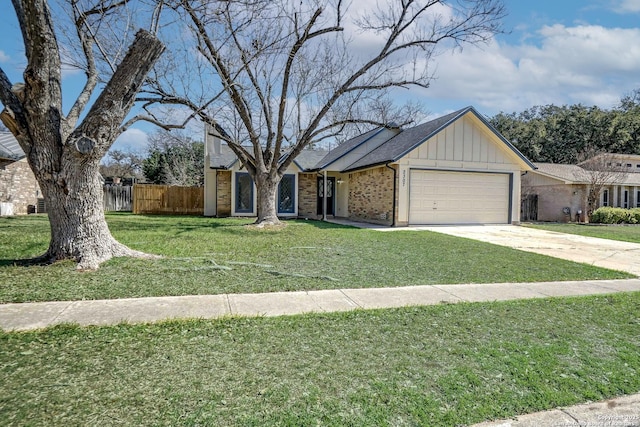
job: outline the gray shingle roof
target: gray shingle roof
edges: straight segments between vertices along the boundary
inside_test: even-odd
[[[435,119],[423,124],[404,130],[396,136],[390,139],[371,152],[349,166],[344,172],[346,172],[395,161],[401,158],[435,135],[450,124],[464,115],[468,113],[472,113],[490,129],[517,155],[526,163],[534,169],[534,165],[488,123],[485,118],[481,115],[472,107],[468,107]]]
[[[535,163],[538,172],[556,178],[567,181],[578,183],[586,182],[585,170],[577,165],[547,163]]]
[[[210,162],[209,167],[213,169],[227,169],[231,167],[237,160],[235,153],[225,144],[220,144],[220,154],[210,153]]]
[[[379,127],[355,137],[342,143],[332,150],[319,162],[314,166],[318,169],[324,168],[345,155],[382,131],[384,129]]]
[[[220,144],[220,154],[210,153],[210,162],[209,167],[215,169],[230,169],[238,159],[234,152],[225,144]],[[328,151],[324,150],[314,150],[308,149],[302,151],[294,161],[299,168],[303,170],[312,170],[318,162],[328,154]]]
[[[349,166],[344,172],[398,160],[410,151],[428,139],[466,111],[466,108],[438,118],[417,126],[404,130],[384,143],[374,150]]]
[[[454,121],[468,113],[472,113],[490,129],[517,155],[532,168],[536,167],[525,157],[508,141],[503,137],[472,107],[467,107],[411,128],[399,131],[396,135],[391,137],[350,165],[342,173],[396,161],[435,135]],[[385,128],[379,127],[349,140],[329,152],[318,150],[305,150],[295,159],[295,163],[303,170],[307,171],[324,169],[333,163],[383,131]],[[219,160],[211,159],[211,167],[228,168],[232,166],[236,158],[229,148],[223,145],[227,152],[223,149]]]
[[[0,132],[0,158],[15,160],[19,160],[25,157],[25,154],[19,145],[17,139],[9,132]]]
[[[546,163],[534,163],[537,168],[536,172],[575,184],[587,184],[589,181],[589,172],[577,165]],[[640,173],[626,173],[622,172],[620,177],[611,179],[616,185],[631,186],[640,186]]]
[[[311,170],[315,169],[317,164],[323,160],[331,152],[324,150],[306,149],[299,154],[294,161],[300,169],[305,170]]]

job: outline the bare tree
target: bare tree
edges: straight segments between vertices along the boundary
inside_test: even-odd
[[[605,153],[594,155],[588,153],[584,153],[585,160],[578,164],[583,170],[583,180],[587,183],[588,187],[586,197],[587,206],[589,206],[590,213],[594,211],[600,207],[600,200],[602,192],[607,187],[623,183],[626,179],[629,173],[625,163],[622,162],[615,154]]]
[[[149,32],[140,30],[117,67],[107,60],[114,70],[110,76],[104,76],[106,84],[84,116],[85,111],[100,79],[95,56],[102,54],[95,30],[99,23],[120,7],[126,4],[127,0],[93,0],[91,8],[83,9],[81,0],[72,0],[68,2],[73,14],[73,25],[82,55],[82,67],[86,74],[86,84],[66,116],[62,108],[61,51],[52,14],[46,0],[12,0],[22,34],[27,62],[24,72],[24,83],[12,84],[4,71],[0,68],[0,100],[5,107],[0,116],[3,122],[16,137],[39,184],[47,205],[51,230],[51,238],[48,250],[39,260],[47,262],[70,258],[78,261],[78,269],[95,269],[102,262],[114,256],[146,256],[123,245],[112,237],[104,218],[102,192],[98,171],[100,161],[114,141],[132,121],[123,124],[149,71],[164,50],[163,44]]]
[[[166,4],[187,24],[194,47],[180,51],[195,54],[191,58],[173,62],[196,67],[203,78],[199,86],[180,93],[181,81],[160,71],[155,73],[155,89],[141,98],[151,105],[156,102],[181,104],[189,107],[194,115],[210,125],[218,124],[226,131],[222,136],[252,177],[257,187],[257,223],[278,223],[275,198],[278,184],[286,169],[305,147],[339,136],[350,124],[386,125],[389,118],[376,113],[398,89],[427,88],[433,76],[429,67],[437,54],[443,50],[486,41],[499,31],[504,9],[501,0],[383,0],[371,3],[315,0],[301,2],[286,0],[166,0]],[[188,39],[188,33],[181,28],[182,42]],[[406,124],[406,117],[399,117],[399,125]],[[176,29],[169,33],[175,39]]]
[[[151,183],[182,186],[204,186],[204,143],[200,141],[194,141],[182,131],[178,130],[167,131],[159,130],[149,136],[149,151],[148,156],[143,162],[143,169],[145,177]]]
[[[142,167],[143,159],[141,155],[131,151],[115,150],[112,149],[106,153],[106,160],[104,160],[99,169],[102,176],[106,178],[108,177],[119,178],[133,178],[137,179],[142,178]]]

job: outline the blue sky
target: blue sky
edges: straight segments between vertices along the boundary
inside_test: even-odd
[[[504,0],[509,14],[504,21],[505,34],[498,35],[487,45],[466,47],[461,51],[447,52],[437,57],[434,64],[437,78],[428,89],[412,90],[410,96],[423,103],[432,116],[439,115],[470,105],[475,106],[481,113],[490,116],[500,112],[521,111],[535,105],[555,104],[559,105],[579,103],[609,108],[615,105],[621,97],[640,87],[640,0]],[[19,31],[10,2],[3,0],[0,4],[0,65],[14,82],[20,81],[24,59]],[[117,148],[142,149],[149,126],[141,126],[124,133],[115,144]],[[64,82],[68,89],[64,94],[69,104],[82,81],[82,75],[70,73]]]

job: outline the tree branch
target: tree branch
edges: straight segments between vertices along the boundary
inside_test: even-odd
[[[91,154],[101,158],[121,131],[121,124],[133,105],[138,91],[145,81],[146,76],[165,48],[156,37],[144,30],[139,30],[129,50],[102,92],[91,108],[84,120],[72,134],[67,142],[69,144],[75,144],[79,153],[83,155]]]

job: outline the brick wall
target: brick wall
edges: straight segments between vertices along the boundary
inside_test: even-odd
[[[233,198],[231,192],[231,171],[217,171],[217,211],[216,216],[221,217],[226,217],[231,215],[231,205]]]
[[[13,203],[13,208],[14,214],[18,215],[27,214],[27,205],[37,205],[37,197],[41,194],[36,180],[25,158],[19,161],[10,163],[5,161],[0,163],[0,202],[6,202]]]
[[[392,223],[392,219],[393,199],[395,196],[393,192],[394,185],[393,181],[394,175],[393,171],[386,167],[377,168],[349,174],[349,218],[355,220],[388,225]]]
[[[548,221],[561,222],[574,221],[577,211],[582,210],[585,215],[587,209],[585,205],[586,199],[586,189],[584,185],[570,185],[564,184],[558,185],[537,186],[529,190],[532,194],[538,194],[538,221]],[[570,207],[570,216],[563,213],[563,207]]]
[[[311,174],[298,174],[298,215],[299,217],[316,219],[320,217],[317,214],[317,176],[316,172]]]

